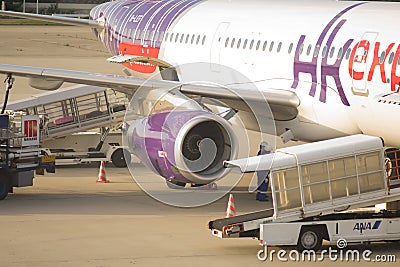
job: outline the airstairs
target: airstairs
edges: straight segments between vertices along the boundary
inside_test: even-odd
[[[109,89],[102,87],[79,85],[56,90],[37,95],[24,99],[12,102],[7,105],[7,110],[22,111],[29,115],[40,115],[44,116],[45,122],[42,126],[43,130],[43,140],[64,136],[74,133],[102,127],[107,127],[122,123],[128,102],[125,94]]]

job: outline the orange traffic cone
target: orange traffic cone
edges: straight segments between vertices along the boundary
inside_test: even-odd
[[[101,161],[98,177],[99,178],[95,181],[98,183],[107,183],[110,181],[106,179],[106,177],[105,166],[104,161]]]
[[[226,218],[227,218],[231,217],[236,216],[236,211],[234,203],[234,199],[232,193],[231,195],[230,193],[229,198],[226,214]]]

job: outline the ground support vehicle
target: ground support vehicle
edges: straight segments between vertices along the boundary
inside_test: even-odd
[[[227,167],[239,167],[242,172],[252,172],[269,170],[270,174],[273,208],[266,210],[210,221],[209,226],[213,235],[221,238],[242,237],[252,237],[260,239],[263,245],[297,245],[300,250],[307,249],[318,249],[323,240],[336,241],[340,238],[347,238],[349,242],[364,242],[400,239],[400,211],[364,212],[355,209],[373,206],[377,204],[394,202],[400,200],[399,150],[385,148],[380,138],[362,135],[357,135],[281,149],[267,155],[226,162]]]
[[[42,121],[38,115],[26,115],[21,112],[7,112],[0,115],[0,200],[5,198],[9,192],[13,192],[13,187],[33,186],[34,170],[38,174],[44,174],[44,170],[50,173],[55,173],[55,156],[42,155],[41,151],[40,142],[41,135],[40,126]]]
[[[43,145],[50,150],[45,152],[47,153],[56,156],[56,165],[69,165],[89,163],[102,161],[107,162],[112,162],[115,167],[126,167],[127,163],[131,162],[135,163],[139,162],[135,156],[130,154],[126,148],[122,144],[122,135],[120,131],[109,133],[108,128],[103,133],[91,131],[75,133],[60,137],[45,140]]]
[[[105,161],[111,161],[117,167],[125,167],[127,162],[131,161],[132,156],[122,145],[120,133],[118,137],[118,141],[106,141],[110,128],[118,128],[122,125],[128,100],[124,94],[102,87],[82,85],[77,85],[66,88],[59,89],[9,103],[8,108],[14,110],[25,112],[26,114],[43,116],[44,120],[43,125],[43,134],[42,136],[45,147],[51,148],[44,153],[56,155],[56,165],[65,165]],[[92,134],[95,129],[102,129],[102,133],[95,136]],[[79,142],[79,149],[71,148],[71,143],[76,147]],[[86,135],[84,131],[92,131]],[[94,139],[88,139],[89,136]]]

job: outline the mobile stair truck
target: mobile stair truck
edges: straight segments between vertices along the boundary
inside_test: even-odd
[[[378,211],[365,208],[380,204],[400,200],[399,151],[394,149],[386,151],[380,138],[363,135],[345,137],[280,149],[271,154],[225,162],[225,167],[239,167],[242,172],[252,172],[264,170],[270,170],[270,179],[272,195],[273,208],[256,212],[210,221],[209,227],[213,235],[221,238],[244,237],[258,238],[262,246],[277,246],[296,245],[299,251],[308,250],[319,251],[323,240],[335,242],[342,238],[348,242],[400,241],[400,212],[396,210],[382,210]]]
[[[44,170],[50,173],[55,173],[55,157],[42,155],[40,146],[41,130],[41,126],[43,122],[39,115],[26,115],[21,112],[13,112],[9,111],[0,115],[0,200],[3,200],[9,193],[13,191],[13,187],[33,186],[34,170],[38,174],[44,174]]]
[[[76,85],[69,87],[47,92],[27,98],[8,103],[7,108],[16,111],[20,111],[30,115],[39,115],[44,117],[42,141],[45,147],[50,148],[44,152],[56,157],[56,165],[64,165],[86,163],[104,161],[111,161],[117,167],[126,167],[126,162],[131,162],[131,155],[122,144],[121,139],[121,135],[109,134],[109,129],[122,124],[125,115],[126,107],[129,102],[125,94],[119,93],[113,90],[102,87],[82,85]],[[85,132],[99,128],[103,128],[102,134],[96,134]]]

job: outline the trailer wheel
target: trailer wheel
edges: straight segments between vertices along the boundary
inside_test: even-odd
[[[129,152],[121,148],[116,149],[111,156],[111,160],[114,166],[119,168],[123,168],[127,166],[127,162],[129,162],[131,161],[131,157]]]
[[[322,237],[318,228],[316,227],[305,227],[307,228],[302,228],[298,239],[297,248],[300,252],[307,250],[317,251],[321,248],[322,244]]]
[[[9,178],[7,176],[5,171],[0,171],[0,200],[2,200],[7,197],[8,194],[10,190]]]

